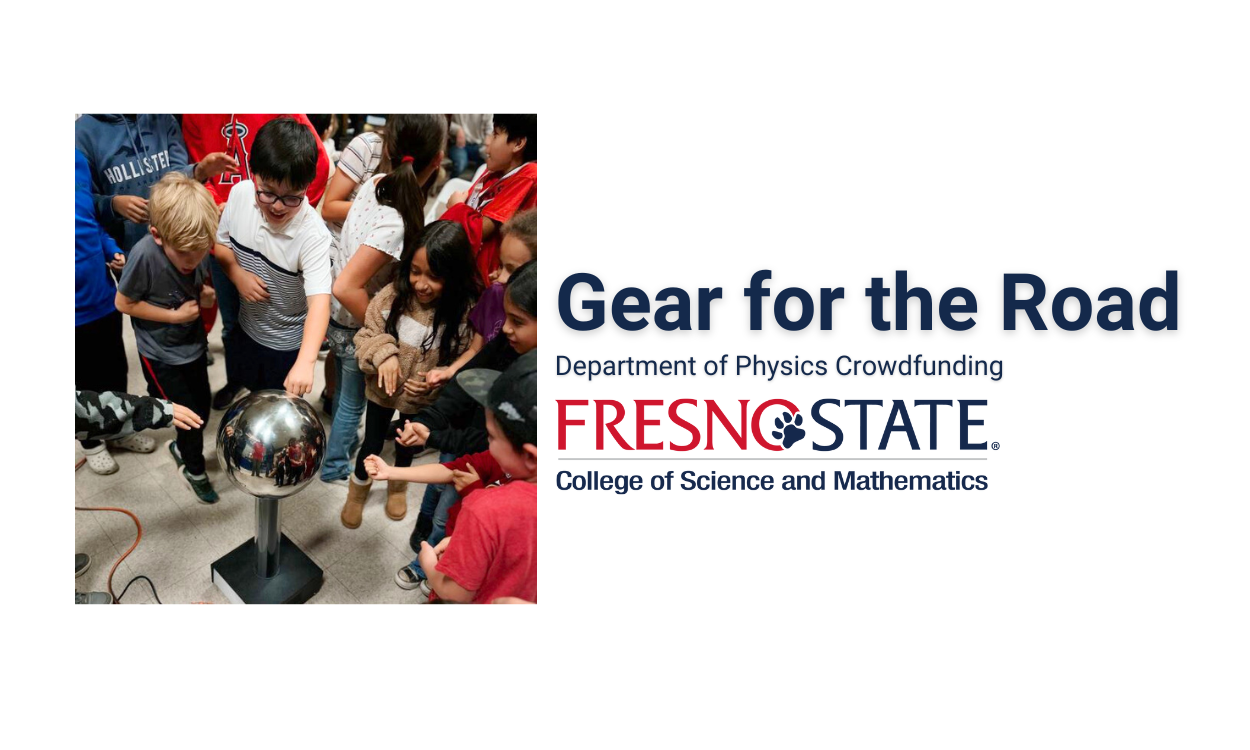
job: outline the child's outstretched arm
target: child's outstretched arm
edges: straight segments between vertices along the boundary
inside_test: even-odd
[[[475,332],[468,347],[463,354],[449,365],[444,367],[431,369],[426,374],[426,384],[430,387],[438,386],[448,381],[481,350],[485,342],[481,334]]]
[[[306,394],[312,390],[315,368],[321,344],[324,340],[330,316],[330,294],[318,294],[306,297],[308,307],[303,329],[303,336],[297,359],[284,381],[284,386],[288,392],[298,396]]]
[[[453,482],[453,472],[440,464],[429,464],[412,467],[394,467],[387,464],[379,457],[374,454],[365,459],[365,468],[371,479],[405,481],[429,484],[449,484]]]
[[[116,392],[76,391],[76,440],[122,438],[142,430],[162,428],[172,424],[179,429],[197,429],[203,425],[203,420],[194,412],[186,407],[165,400]]]

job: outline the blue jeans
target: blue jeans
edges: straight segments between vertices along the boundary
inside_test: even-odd
[[[213,286],[216,293],[219,312],[222,320],[222,340],[226,353],[226,367],[227,383],[233,386],[239,385],[241,378],[238,357],[231,357],[230,340],[237,329],[240,305],[240,298],[237,290],[216,258],[210,256],[210,266]]]
[[[433,528],[426,542],[435,547],[445,536],[445,529],[449,511],[452,506],[460,500],[460,496],[453,485],[427,485],[419,514],[433,517]],[[410,565],[420,578],[426,578],[425,574],[415,557]],[[439,463],[446,463],[458,457],[454,454],[448,453],[440,453]]]
[[[482,144],[467,143],[465,147],[452,146],[447,153],[452,162],[452,167],[450,177],[458,177],[472,163],[475,167],[482,162],[480,153]]]
[[[335,411],[332,426],[326,445],[326,452],[321,472],[321,477],[325,482],[345,478],[351,473],[359,445],[358,428],[365,409],[365,378],[354,355],[340,356],[335,352],[336,390],[334,396]]]

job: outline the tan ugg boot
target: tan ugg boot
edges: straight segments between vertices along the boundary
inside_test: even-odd
[[[363,512],[372,483],[364,484],[358,484],[353,477],[349,481],[347,499],[341,513],[341,521],[347,529],[356,529],[361,525]]]
[[[407,495],[408,481],[389,480],[387,484],[387,501],[385,510],[388,517],[395,521],[403,520],[406,515],[407,505]]]

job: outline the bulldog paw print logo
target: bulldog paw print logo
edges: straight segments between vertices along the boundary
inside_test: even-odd
[[[784,412],[779,418],[775,419],[776,430],[771,433],[773,437],[782,441],[783,448],[787,449],[805,436],[805,432],[801,427],[803,420],[801,414],[796,413],[792,419],[790,412]]]

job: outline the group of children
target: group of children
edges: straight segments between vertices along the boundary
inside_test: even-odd
[[[336,171],[327,179],[326,150],[307,116],[253,115],[185,115],[186,147],[182,146],[176,119],[167,115],[83,115],[77,128],[78,313],[76,387],[93,391],[125,390],[125,354],[121,352],[121,383],[108,382],[83,359],[121,351],[119,312],[131,316],[149,394],[188,408],[206,423],[210,409],[226,407],[240,392],[276,388],[301,396],[309,393],[323,344],[331,351],[333,392],[326,394],[333,418],[324,447],[321,479],[346,489],[341,521],[347,529],[360,528],[372,481],[386,480],[386,515],[395,522],[406,518],[408,482],[428,484],[410,539],[417,559],[396,574],[396,584],[438,601],[490,602],[503,597],[536,602],[537,348],[536,115],[453,116],[390,115],[383,130],[359,135],[344,149]],[[477,122],[490,118],[481,152],[485,170],[462,191],[452,193],[440,218],[427,224],[424,211],[447,152],[465,139],[448,122]],[[167,450],[200,501],[213,504],[218,498],[206,473],[202,426],[179,430]],[[206,334],[218,310],[222,317],[228,383],[213,397],[209,388]],[[276,483],[308,478],[317,457],[287,450],[273,458]],[[105,444],[82,444],[92,471],[117,471]],[[422,447],[439,450],[441,464],[410,467]],[[151,439],[132,434],[120,448],[154,451]],[[112,272],[121,272],[111,307],[100,298]],[[394,468],[377,457],[388,438],[397,443]],[[312,193],[319,179],[324,190],[321,214]]]

